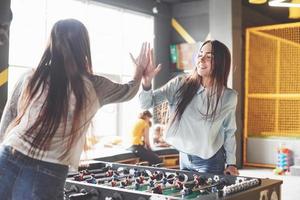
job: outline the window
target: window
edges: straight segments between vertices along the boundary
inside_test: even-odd
[[[92,57],[94,72],[98,74],[102,74],[118,82],[127,82],[132,76],[134,69],[129,56],[129,52],[136,56],[139,51],[143,41],[153,41],[153,18],[154,17],[110,6],[92,1],[66,0],[62,1],[58,0],[44,0],[34,1],[12,0],[11,5],[14,16],[10,29],[9,75],[8,88],[9,94],[21,75],[26,71],[37,66],[42,54],[52,27],[57,20],[67,18],[76,18],[83,22],[86,26],[90,34]],[[137,117],[139,110],[137,96],[132,100],[124,104],[114,104],[105,106],[98,112],[93,120],[93,133],[97,135],[125,135],[129,133],[131,127],[130,126]]]

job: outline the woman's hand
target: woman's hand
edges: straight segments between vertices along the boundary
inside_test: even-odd
[[[151,86],[152,79],[156,76],[161,69],[161,64],[160,64],[156,66],[155,65],[153,58],[153,49],[152,49],[148,52],[149,62],[149,63],[146,68],[143,74],[142,85],[143,83],[144,88],[150,88]]]
[[[136,76],[142,76],[140,75],[144,74],[145,69],[146,69],[150,62],[150,44],[147,42],[143,42],[141,49],[138,56],[135,59],[134,57],[130,52],[130,55],[131,59],[134,64],[136,68],[135,75],[135,78],[137,78]]]
[[[231,165],[227,166],[228,167],[224,170],[224,174],[226,175],[228,174],[231,175],[238,176],[239,174],[237,167],[232,165]]]

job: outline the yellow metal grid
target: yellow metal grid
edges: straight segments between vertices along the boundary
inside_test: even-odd
[[[246,50],[245,73],[245,102],[244,131],[244,163],[247,163],[246,159],[247,141],[247,137],[269,137],[300,138],[300,23],[285,24],[250,28],[246,29]]]

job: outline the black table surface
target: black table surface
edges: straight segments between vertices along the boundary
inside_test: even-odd
[[[99,149],[99,153],[95,152],[93,152],[93,160],[96,160],[108,162],[113,162],[130,159],[135,158],[137,158],[131,151],[125,148],[106,148],[102,149]],[[168,147],[154,147],[156,148],[152,148],[152,149],[156,154],[160,156],[165,155],[171,155],[180,153],[176,150],[176,149]]]

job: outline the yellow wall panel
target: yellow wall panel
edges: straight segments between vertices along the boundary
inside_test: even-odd
[[[251,28],[247,29],[246,42],[245,99],[245,138],[254,136],[257,137],[300,137],[300,23],[294,23],[290,24],[276,25]]]

